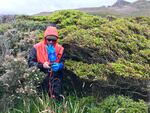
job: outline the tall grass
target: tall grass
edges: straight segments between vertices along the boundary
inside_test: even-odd
[[[61,101],[59,101],[52,99],[49,98],[48,95],[41,95],[43,96],[26,97],[22,99],[18,100],[17,105],[15,107],[8,110],[8,113],[86,113],[92,109],[93,104],[94,106],[95,99],[92,97],[87,97],[79,98],[76,96],[69,96],[64,99]]]

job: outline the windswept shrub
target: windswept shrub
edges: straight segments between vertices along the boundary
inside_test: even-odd
[[[105,75],[105,68],[106,68],[104,64],[97,64],[99,63],[95,64],[89,64],[81,62],[76,62],[71,60],[67,60],[65,63],[66,68],[73,71],[74,73],[82,78],[87,78],[89,77],[90,79],[90,75],[91,77],[92,75],[94,80],[98,79],[100,80],[104,80],[107,78],[103,75]]]
[[[78,20],[78,18],[79,20],[81,16],[83,16],[88,15],[84,13],[77,10],[63,10],[61,11],[56,11],[55,13],[51,14],[49,18],[50,18],[50,22],[55,23],[58,25],[59,25],[60,28],[64,28],[64,27],[72,25],[76,25]]]
[[[65,28],[67,26],[75,25],[80,27],[80,29],[87,29],[100,26],[100,25],[105,23],[109,21],[107,19],[96,16],[89,15],[85,13],[81,12],[77,10],[64,10],[62,11],[58,11],[54,13],[51,15],[50,16],[50,22],[58,24],[60,28]]]
[[[148,64],[144,66],[145,65],[142,65],[135,63],[130,62],[122,59],[118,59],[115,63],[111,63],[112,70],[112,74],[113,72],[115,73],[119,76],[122,76],[126,78],[127,77],[137,79],[145,79],[145,80],[150,78],[150,71],[149,73],[150,68]]]

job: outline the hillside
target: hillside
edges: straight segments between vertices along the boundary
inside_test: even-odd
[[[125,113],[148,113],[149,92],[150,68],[149,62],[150,62],[150,17],[131,17],[119,18],[112,16],[103,17],[90,15],[76,10],[64,10],[62,11],[58,11],[48,16],[15,16],[12,18],[2,17],[2,20],[0,24],[0,94],[0,111],[12,113],[19,112],[31,112],[35,113],[47,111],[51,112],[62,113],[113,113],[121,111]],[[66,57],[64,73],[65,73],[64,77],[63,88],[66,99],[62,102],[55,102],[51,100],[37,91],[36,86],[41,82],[45,75],[35,67],[29,69],[27,63],[28,54],[32,46],[43,39],[43,33],[49,23],[54,23],[58,25],[60,39],[59,43],[63,45],[65,49]]]
[[[126,16],[150,16],[150,1],[144,0],[139,0],[137,1],[132,3],[124,2],[126,1],[119,3],[121,2],[117,2],[113,5],[108,7],[90,8],[86,8],[80,9],[79,10],[92,14],[100,15],[102,16],[111,15],[120,16],[118,17],[123,16],[123,17]]]
[[[116,0],[118,1],[111,6],[116,7],[122,7],[126,5],[129,5],[131,3],[124,0]]]
[[[141,16],[150,16],[150,1],[146,0],[139,0],[135,2],[132,3],[128,2],[124,1],[126,0],[116,0],[118,1],[111,6],[107,7],[102,6],[104,7],[98,7],[84,8],[76,9],[90,14],[98,15],[103,16],[104,16],[104,17],[108,15],[113,15],[119,17],[134,16],[132,17]],[[50,12],[42,12],[38,14],[35,15],[48,15],[52,13]]]

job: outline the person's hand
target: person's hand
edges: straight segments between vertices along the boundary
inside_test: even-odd
[[[57,70],[62,69],[63,65],[63,63],[55,63],[51,65],[52,71],[59,71]]]
[[[44,62],[43,67],[47,69],[50,69],[49,62]]]

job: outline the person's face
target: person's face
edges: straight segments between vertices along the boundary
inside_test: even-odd
[[[55,36],[47,36],[46,39],[47,45],[54,44],[56,41],[57,40],[53,37]]]

